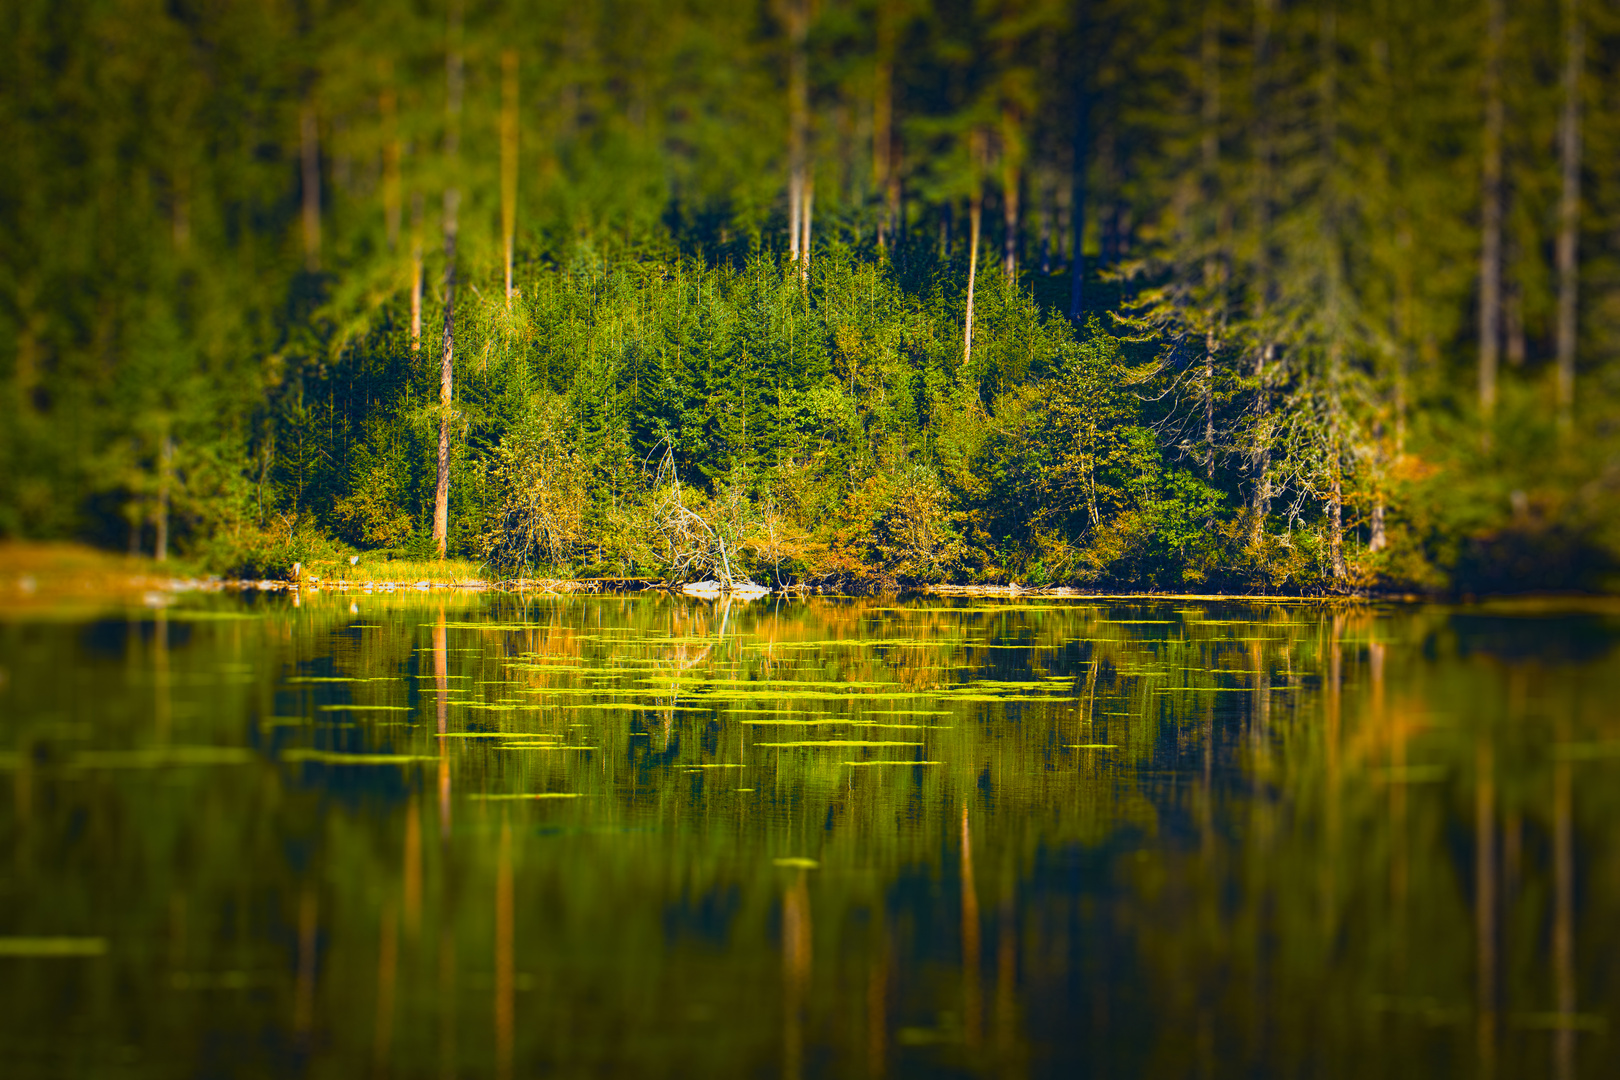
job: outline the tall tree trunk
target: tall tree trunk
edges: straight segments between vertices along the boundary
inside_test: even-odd
[[[1219,59],[1219,0],[1205,0],[1201,53],[1201,115],[1202,200],[1214,212],[1219,203],[1219,133],[1221,98]],[[1201,392],[1205,428],[1204,435],[1206,480],[1213,484],[1215,471],[1215,433],[1213,389],[1216,351],[1220,345],[1213,329],[1207,329],[1206,334],[1203,381]],[[1210,235],[1201,238],[1209,245],[1203,271],[1203,281],[1211,308],[1220,308],[1223,302],[1218,293],[1222,280],[1222,253],[1214,222],[1210,222]]]
[[[964,364],[971,360],[973,336],[974,302],[976,287],[976,268],[982,223],[982,205],[983,199],[982,182],[984,150],[984,134],[976,128],[970,135],[970,166],[973,171],[969,210],[970,224],[969,270],[965,312],[964,351]]]
[[[810,267],[814,192],[814,173],[807,168],[802,186],[803,196],[803,209],[801,213],[802,240],[801,245],[801,260],[800,269],[801,283],[808,284]]]
[[[790,261],[796,269],[800,260],[800,247],[802,231],[801,219],[803,203],[803,180],[800,171],[795,167],[790,171],[789,184],[789,249]]]
[[[1250,543],[1257,543],[1263,534],[1272,496],[1269,478],[1271,433],[1269,385],[1274,346],[1270,339],[1269,314],[1272,286],[1270,261],[1271,225],[1271,131],[1269,123],[1267,86],[1272,8],[1275,0],[1256,0],[1254,13],[1253,68],[1250,96],[1254,116],[1253,213],[1255,236],[1254,301],[1255,323],[1262,337],[1255,351],[1254,376],[1255,435],[1249,457],[1252,474]]]
[[[1332,180],[1337,174],[1337,29],[1335,0],[1328,0],[1321,17],[1322,147],[1324,174],[1328,179],[1323,197],[1324,244],[1327,260],[1326,330],[1328,335],[1329,465],[1329,548],[1331,572],[1339,582],[1348,577],[1344,551],[1343,508],[1343,473],[1346,456],[1345,414],[1342,397],[1345,325],[1337,191]]]
[[[1502,193],[1504,108],[1500,72],[1504,30],[1504,0],[1486,0],[1487,16],[1484,73],[1485,110],[1483,140],[1479,324],[1478,389],[1482,443],[1489,447],[1497,399],[1500,338],[1502,259]]]
[[[414,354],[420,350],[422,322],[422,307],[424,276],[424,260],[422,226],[422,194],[416,191],[413,195],[412,232],[411,320],[411,347]]]
[[[973,338],[974,302],[976,283],[976,267],[982,223],[982,192],[975,191],[970,201],[970,254],[965,316],[965,329],[964,362],[970,361],[971,357]]]
[[[1220,345],[1212,328],[1206,331],[1202,394],[1202,401],[1204,417],[1204,435],[1206,480],[1212,484],[1214,480],[1215,466],[1215,427],[1213,390],[1215,353]]]
[[[1567,439],[1573,427],[1578,287],[1578,234],[1580,217],[1581,121],[1580,101],[1584,60],[1584,39],[1579,0],[1563,0],[1566,57],[1563,84],[1564,98],[1560,130],[1562,185],[1556,253],[1559,282],[1557,321],[1557,382],[1556,391],[1557,421],[1561,434]]]
[[[445,259],[444,282],[445,306],[440,375],[440,400],[436,490],[433,535],[437,557],[443,559],[447,554],[450,442],[454,340],[454,300],[459,193],[455,178],[459,148],[459,126],[463,82],[462,59],[460,53],[461,10],[460,0],[455,0],[451,10],[447,67],[447,122],[445,149],[450,175],[443,197],[443,228]]]
[[[319,273],[321,265],[321,221],[319,153],[317,117],[312,103],[306,101],[300,112],[302,222],[306,270],[311,273]]]
[[[790,258],[798,265],[809,257],[803,243],[804,222],[803,217],[807,188],[808,66],[806,43],[808,28],[808,0],[787,0],[787,16],[789,47],[789,148]]]
[[[1267,340],[1255,352],[1255,396],[1256,432],[1250,462],[1254,473],[1251,507],[1253,512],[1250,541],[1258,541],[1264,530],[1265,520],[1269,513],[1271,501],[1270,469],[1271,459],[1271,423],[1268,381],[1271,375],[1274,346]]]
[[[514,294],[513,274],[518,173],[519,116],[518,109],[519,75],[517,50],[508,48],[502,52],[503,82],[503,104],[501,120],[501,149],[502,229],[504,253],[506,304],[510,311]]]

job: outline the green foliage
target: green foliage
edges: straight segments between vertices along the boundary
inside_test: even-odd
[[[441,10],[346,0],[298,15],[247,3],[145,8],[28,0],[8,25],[16,61],[0,70],[6,161],[0,167],[0,535],[78,536],[137,551],[166,546],[217,567],[266,571],[324,544],[429,556],[437,481],[439,354],[451,294],[455,328],[448,553],[554,573],[651,574],[709,571],[848,586],[1007,579],[1114,587],[1287,590],[1600,587],[1620,545],[1613,330],[1619,127],[1600,109],[1583,112],[1576,423],[1561,429],[1552,403],[1559,176],[1545,161],[1561,106],[1562,8],[1517,14],[1503,59],[1507,90],[1503,369],[1495,419],[1477,408],[1481,28],[1463,0],[1397,12],[1363,2],[1334,6],[1126,3],[991,8],[855,2],[816,5],[803,49],[808,115],[795,121],[785,89],[793,49],[782,18],[750,4],[475,7],[453,26]],[[787,258],[789,133],[798,130],[814,195],[809,270]],[[1586,102],[1613,84],[1620,22],[1587,11]],[[518,141],[504,138],[506,51],[516,55]],[[454,262],[440,229],[449,191],[460,200]],[[971,351],[965,326],[969,258],[977,259]],[[449,56],[464,70],[459,110],[450,109]],[[412,330],[412,283],[421,282],[420,338]],[[983,236],[970,254],[967,221],[976,205]]]

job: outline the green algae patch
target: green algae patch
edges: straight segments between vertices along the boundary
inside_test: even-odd
[[[548,792],[544,793],[535,793],[471,794],[464,797],[470,800],[477,801],[519,801],[556,799],[560,800],[573,799],[584,797],[581,793]]]
[[[1068,696],[1004,695],[973,693],[942,693],[932,696],[953,701],[984,703],[1071,703],[1083,700],[1083,698]]]
[[[1091,744],[1065,744],[1065,748],[1078,749],[1112,749],[1119,748],[1117,744],[1108,744],[1095,743]]]
[[[55,958],[98,957],[106,954],[108,947],[107,939],[100,937],[37,937],[15,936],[11,937],[0,937],[0,957],[17,958]]]
[[[258,722],[261,727],[270,728],[280,727],[303,726],[314,724],[313,719],[308,717],[286,716],[272,716],[261,718]]]
[[[438,755],[423,755],[376,753],[347,753],[295,748],[283,752],[280,759],[290,762],[309,762],[338,765],[402,765],[440,760]]]
[[[691,676],[682,676],[667,678],[643,678],[637,681],[643,684],[677,684],[705,685],[725,689],[737,688],[752,689],[876,689],[900,687],[904,684],[893,682],[877,682],[794,680],[759,680],[710,678]]]
[[[773,865],[780,868],[800,869],[809,870],[819,869],[820,865],[818,861],[804,857],[779,857],[772,860]]]
[[[581,703],[551,706],[561,710],[584,710],[591,709],[607,711],[638,711],[677,712],[701,712],[706,713],[714,711],[712,707],[694,706],[673,706],[654,703],[610,702],[606,703]]]
[[[944,765],[944,761],[930,760],[907,761],[903,760],[876,760],[872,761],[845,761],[840,764],[855,767],[882,766],[923,766]]]
[[[345,704],[338,704],[334,705],[319,705],[317,710],[325,712],[348,711],[394,711],[407,712],[414,711],[413,707],[394,705]]]
[[[884,709],[880,710],[871,710],[863,713],[863,715],[872,717],[887,716],[949,716],[955,715],[949,710],[897,709]]]
[[[773,747],[777,748],[798,747],[874,747],[899,746],[924,746],[924,742],[916,741],[838,740],[818,740],[814,741],[763,742],[752,744],[757,747]]]

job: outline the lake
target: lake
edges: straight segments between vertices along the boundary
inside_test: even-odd
[[[1612,604],[1436,606],[1167,599],[775,599],[731,604],[647,594],[584,597],[352,592],[261,596],[180,595],[171,605],[97,617],[0,616],[0,980],[0,1053],[8,1076],[1323,1076],[1597,1076],[1617,1055],[1615,964],[1620,960],[1620,608]]]

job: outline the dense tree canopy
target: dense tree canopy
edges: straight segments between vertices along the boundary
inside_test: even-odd
[[[0,67],[0,367],[9,419],[0,433],[0,535],[76,536],[252,573],[283,571],[301,552],[338,543],[573,573],[730,574],[777,580],[907,583],[939,579],[1300,590],[1596,586],[1620,549],[1617,327],[1620,323],[1620,21],[1588,0],[1313,0],[961,0],[740,0],[562,3],[19,1],[3,16],[11,60]]]

